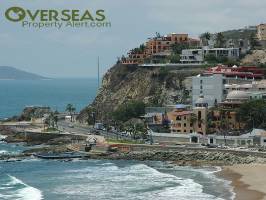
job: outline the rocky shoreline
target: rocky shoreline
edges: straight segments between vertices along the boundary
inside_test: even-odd
[[[147,145],[121,145],[132,149],[126,152],[125,152],[120,149],[116,149],[115,151],[109,151],[100,153],[94,152],[88,152],[85,159],[97,159],[120,160],[136,160],[143,161],[147,160],[158,161],[169,161],[174,163],[177,165],[189,165],[198,166],[202,165],[213,166],[220,166],[240,164],[266,163],[266,154],[264,153],[233,151],[228,151],[211,149],[179,148],[169,148],[152,145],[153,146]],[[0,154],[0,160],[17,159],[21,159],[28,158],[35,154],[48,153],[58,153],[69,152],[68,146],[74,138],[75,139],[85,140],[87,138],[81,138],[77,136],[60,134],[33,133],[29,134],[25,137],[25,133],[20,133],[9,130],[0,130],[1,134],[7,138],[1,139],[8,143],[14,143],[25,142],[25,145],[29,146],[29,149],[17,155],[12,155]],[[45,145],[40,147],[38,145],[40,144]]]

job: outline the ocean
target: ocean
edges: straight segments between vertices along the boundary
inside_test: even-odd
[[[213,200],[232,199],[233,195],[228,181],[217,178],[214,174],[220,168],[202,168],[180,167],[165,163],[152,161],[148,162],[130,161],[89,160],[75,160],[70,162],[42,160],[34,158],[18,162],[8,162],[0,161],[0,199],[7,200],[39,200],[43,199],[52,200],[97,200],[145,200],[149,199],[156,200],[172,199],[185,200]],[[0,143],[0,151],[5,151],[6,144]],[[17,146],[18,150],[16,152],[20,151],[22,147]]]
[[[0,80],[0,119],[9,117],[20,114],[25,106],[37,105],[40,106],[49,106],[55,110],[64,111],[67,104],[72,103],[76,108],[78,112],[87,105],[92,102],[97,92],[98,83],[97,79],[87,79],[61,79],[39,80]]]
[[[234,194],[228,181],[216,177],[214,173],[220,170],[219,168],[208,168],[204,167],[198,168],[176,166],[162,162],[119,161],[101,160],[74,160],[69,162],[59,161],[42,160],[33,158],[17,162],[10,162],[0,161],[0,199],[3,200],[111,200],[163,200],[167,199],[180,200],[225,200],[232,199]],[[0,81],[0,117],[3,118],[12,116],[20,113],[24,106],[31,105],[48,105],[60,111],[64,110],[66,104],[71,103],[79,110],[92,101],[96,94],[97,90],[97,80],[91,79],[53,79],[55,80],[32,81]],[[14,154],[19,153],[28,148],[20,144],[7,144],[0,141],[0,154]]]

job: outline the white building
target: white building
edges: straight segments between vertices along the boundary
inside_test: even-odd
[[[216,58],[223,57],[231,59],[238,59],[240,55],[240,49],[238,48],[211,48],[207,46],[206,46],[201,49],[186,49],[182,50],[181,59],[180,58],[181,63],[203,63],[206,56],[212,55],[216,57]]]
[[[192,104],[194,107],[198,99],[202,99],[199,97],[204,97],[204,102],[208,103],[208,107],[212,107],[213,106],[217,103],[219,103],[223,101],[225,96],[224,91],[225,78],[220,74],[216,74],[209,76],[204,76],[200,75],[192,77]]]
[[[215,48],[203,47],[203,53],[204,57],[208,55],[214,55],[216,57],[224,57],[232,59],[236,59],[239,58],[240,54],[240,49],[238,48]]]
[[[180,62],[183,63],[203,63],[204,59],[203,54],[203,50],[201,49],[184,49],[186,50],[182,50],[182,52]]]

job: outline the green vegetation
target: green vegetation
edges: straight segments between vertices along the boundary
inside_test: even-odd
[[[227,41],[228,38],[229,39],[249,39],[252,34],[256,34],[256,30],[241,29],[239,30],[230,30],[222,32],[222,33]]]
[[[54,132],[59,130],[56,128],[48,128],[43,131],[45,132]]]
[[[252,50],[256,49],[256,47],[260,46],[260,45],[256,38],[256,34],[254,33],[252,33],[249,38],[251,49]]]
[[[117,121],[125,122],[129,120],[130,119],[139,117],[141,115],[145,114],[145,104],[141,101],[137,101],[133,100],[121,105],[120,105],[116,111],[112,113],[113,118]]]
[[[69,104],[67,105],[65,110],[68,112],[71,117],[71,123],[73,120],[73,115],[76,110],[76,108],[71,104]]]
[[[222,32],[220,32],[216,34],[215,41],[215,47],[217,48],[221,48],[225,47],[225,44],[226,40]]]
[[[87,116],[88,116],[86,121],[88,125],[94,125],[96,121],[96,113],[94,109],[90,108],[89,108],[85,111],[87,112]]]
[[[216,65],[219,64],[224,64],[230,66],[237,65],[241,64],[239,62],[239,60],[236,60],[230,59],[226,57],[216,57],[215,55],[211,54],[207,55],[206,55],[204,59],[208,64]]]
[[[176,44],[173,44],[171,47],[173,54],[181,54],[183,49],[188,49],[189,47],[189,45],[185,43],[180,43]]]
[[[147,138],[147,133],[148,135],[147,128],[144,123],[135,123],[129,122],[124,124],[124,131],[128,132],[130,134],[132,139],[138,139],[142,138],[143,139]]]
[[[132,53],[135,54],[140,54],[144,53],[145,49],[146,48],[144,44],[141,44],[140,46],[131,50]]]
[[[120,139],[122,140],[118,139],[117,140],[113,139],[106,139],[106,141],[110,144],[111,143],[118,144],[116,143],[123,144],[142,144],[145,142],[141,141],[128,140]]]
[[[201,33],[200,38],[203,42],[203,46],[208,46],[209,45],[209,41],[211,38],[211,34],[208,32],[206,32],[202,34]]]
[[[171,54],[169,57],[170,64],[171,63],[179,63],[180,61],[180,55],[178,54]]]
[[[158,75],[158,76],[160,80],[164,80],[165,78],[169,73],[169,69],[166,68],[168,67],[160,67],[160,69]]]
[[[44,125],[44,129],[45,131],[50,130],[48,131],[53,131],[57,130],[58,126],[57,123],[58,125],[58,116],[53,112],[52,111],[46,119],[45,118]],[[46,127],[48,128],[45,128]]]
[[[247,124],[247,128],[253,128],[251,127],[260,128],[266,128],[266,101],[264,100],[254,100],[243,104],[241,106],[237,112],[239,120]]]

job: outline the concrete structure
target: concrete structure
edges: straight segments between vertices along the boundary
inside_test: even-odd
[[[128,57],[124,57],[121,59],[123,64],[143,64],[146,58],[147,59],[151,59],[151,62],[155,63],[159,63],[162,59],[163,60],[172,53],[172,49],[173,45],[182,44],[195,47],[195,48],[199,46],[201,42],[197,39],[190,38],[189,39],[188,34],[182,34],[172,33],[167,35],[161,36],[159,35],[155,37],[149,39],[144,46],[144,49],[138,49],[138,48],[130,50],[128,54]]]
[[[253,129],[252,131],[238,136],[226,135],[218,135],[214,134],[212,135],[208,135],[208,144],[224,145],[231,146],[236,146],[234,147],[241,146],[247,146],[245,147],[254,146],[266,146],[266,131],[262,129]]]
[[[250,52],[251,47],[250,42],[248,39],[229,39],[228,41],[227,39],[225,46],[226,44],[226,48],[238,48],[240,50],[240,54],[246,54],[249,50]]]
[[[203,56],[205,57],[209,55],[212,55],[216,57],[216,58],[219,57],[224,57],[232,59],[238,59],[240,55],[240,51],[239,48],[215,48],[203,47]]]
[[[227,79],[231,78],[232,79],[242,79],[249,80],[247,79],[254,80],[260,80],[264,78],[264,70],[255,66],[236,66],[230,67],[222,65],[218,65],[216,66],[205,70],[203,74],[206,75],[221,74],[227,78]]]
[[[208,56],[212,55],[217,58],[224,57],[228,58],[229,59],[238,59],[240,55],[240,49],[231,47],[229,48],[211,48],[207,46],[205,46],[201,49],[186,49],[182,50],[181,59],[180,58],[181,63],[203,63],[205,58]]]
[[[152,137],[154,143],[158,143],[179,144],[186,144],[193,143],[198,144],[207,143],[208,140],[207,137],[200,134],[194,133],[182,134],[164,133],[150,132],[150,136]]]
[[[205,122],[207,121],[207,108],[203,106],[199,105],[199,107],[196,107],[192,109],[182,108],[176,108],[172,110],[173,111],[167,113],[167,118],[170,122],[170,127],[171,133],[176,134],[186,134],[197,133],[203,135],[207,134],[206,133],[206,126]]]
[[[208,104],[208,108],[213,106],[217,103],[221,103],[224,98],[224,90],[225,78],[220,74],[214,74],[216,75],[206,76],[202,75],[194,76],[192,79],[192,105],[195,106],[197,100],[202,96],[204,97],[204,101]]]
[[[257,26],[257,38],[262,41],[265,41],[266,39],[266,24],[261,24]]]
[[[229,92],[235,90],[250,92],[266,92],[266,80],[262,80],[260,81],[254,81],[250,83],[244,84],[225,84],[225,89]]]
[[[202,63],[204,62],[203,51],[202,49],[186,49],[182,50],[182,52],[180,62],[183,63]]]

